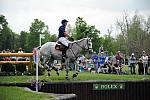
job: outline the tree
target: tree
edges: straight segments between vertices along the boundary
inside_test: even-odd
[[[4,15],[0,15],[0,35],[2,30],[4,30],[2,29],[8,25],[8,24],[7,20],[6,20]]]
[[[104,35],[102,43],[103,45],[104,50],[106,50],[110,53],[113,53],[113,55],[116,51],[115,47],[116,49],[116,47],[114,38],[111,36],[112,32],[112,28],[110,29],[108,29],[108,35]]]
[[[100,42],[101,38],[99,37],[100,31],[95,28],[95,26],[91,26],[86,23],[87,22],[82,19],[84,18],[78,17],[76,21],[75,33],[73,35],[74,38],[78,40],[82,38],[83,38],[87,37],[92,38],[92,43],[94,43],[93,48],[93,50],[98,52],[98,49],[100,45]]]
[[[22,31],[21,30],[18,41],[19,42],[18,47],[21,48],[23,48],[26,52],[27,48],[27,38],[29,34],[28,32]]]
[[[4,50],[9,49],[11,50],[15,48],[14,43],[15,45],[15,33],[13,32],[12,31],[8,26],[8,23],[5,17],[6,16],[0,15],[0,50]]]
[[[118,35],[116,39],[118,44],[121,44],[120,49],[126,52],[126,54],[130,55],[132,52],[136,53],[137,56],[140,56],[142,51],[142,50],[146,50],[148,53],[150,46],[148,45],[150,41],[149,42],[150,37],[149,35],[150,23],[149,25],[150,21],[149,18],[146,20],[136,12],[135,11],[135,15],[131,18],[130,19],[126,13],[124,17],[123,16],[123,21],[119,21],[117,22],[117,26],[119,27],[121,31],[119,35]]]
[[[48,34],[48,27],[49,26],[45,25],[45,23],[38,19],[34,19],[34,23],[33,21],[32,23],[29,30],[30,31],[27,37],[27,47],[28,51],[30,51],[31,52],[35,46],[36,47],[39,46],[39,34]]]

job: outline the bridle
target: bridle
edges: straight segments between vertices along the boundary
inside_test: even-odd
[[[78,42],[74,42],[77,46],[86,51],[88,51],[93,48],[90,48],[89,44],[90,46],[89,41],[89,40],[90,39],[86,38],[87,39],[87,43],[85,44],[89,45],[87,47],[89,48],[85,48],[79,45]],[[74,52],[74,50],[72,50],[72,48],[73,44],[72,44],[69,49],[70,49],[72,53],[76,59],[75,60],[78,58]],[[86,40],[84,39],[80,41]],[[90,40],[90,42],[91,42],[91,41]]]

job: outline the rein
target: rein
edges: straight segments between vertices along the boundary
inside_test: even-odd
[[[75,53],[74,54],[74,50],[72,50],[72,48],[73,44],[72,43],[70,49],[72,53],[76,59],[75,59],[76,61],[77,57]],[[84,50],[88,50],[89,48],[88,46],[88,49],[86,49],[78,44],[77,42],[74,42],[77,46]],[[86,40],[84,39],[80,41]],[[87,43],[88,45],[88,40]]]

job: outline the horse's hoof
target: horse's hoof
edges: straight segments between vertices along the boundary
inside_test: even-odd
[[[49,76],[51,76],[49,72],[48,75]]]
[[[69,77],[66,77],[66,80],[70,80]]]
[[[58,71],[56,74],[59,76],[59,75]]]

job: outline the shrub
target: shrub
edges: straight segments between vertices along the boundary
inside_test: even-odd
[[[23,73],[26,71],[26,65],[22,63],[20,63],[16,65],[16,71]]]
[[[15,72],[15,66],[14,68],[13,64],[9,63],[6,63],[2,64],[2,66],[1,71],[4,72]]]

